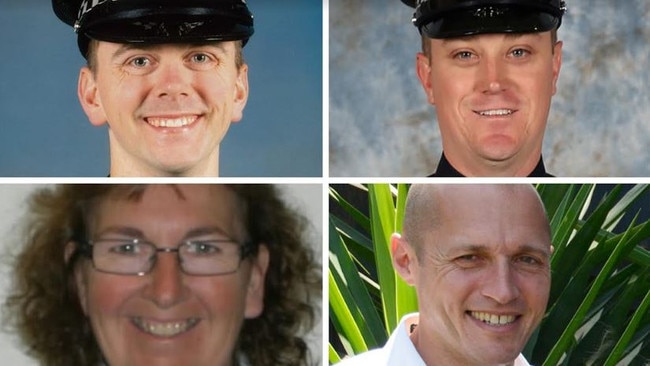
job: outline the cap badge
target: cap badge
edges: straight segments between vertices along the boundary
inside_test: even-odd
[[[497,17],[503,15],[507,13],[507,9],[503,8],[500,8],[489,6],[485,7],[480,7],[474,10],[472,13],[474,17],[483,18],[490,18]]]

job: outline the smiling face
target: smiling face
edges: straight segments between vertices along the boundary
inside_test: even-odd
[[[86,67],[81,70],[78,91],[80,102],[92,124],[97,125],[108,123],[111,160],[111,176],[218,176],[219,146],[231,123],[241,120],[248,93],[247,66],[236,67],[236,42],[207,43],[202,45],[136,45],[96,42],[94,53],[96,68],[92,71]]]
[[[463,174],[469,176],[526,176],[533,170],[541,155],[542,142],[552,96],[555,92],[561,63],[561,41],[552,46],[551,32],[525,34],[487,34],[458,38],[429,40],[430,55],[418,54],[417,59],[418,76],[430,103],[435,105],[445,154],[451,164]]]
[[[230,365],[240,329],[245,318],[254,318],[262,312],[265,274],[268,263],[268,250],[262,245],[257,256],[242,261],[239,270],[231,274],[211,276],[194,276],[183,274],[176,253],[159,253],[151,271],[143,276],[110,274],[95,270],[88,259],[77,267],[76,278],[81,304],[90,321],[95,336],[108,364],[126,366],[149,365]],[[240,204],[236,195],[228,187],[196,185],[179,187],[179,192],[168,186],[149,186],[139,200],[110,197],[100,203],[91,221],[92,239],[143,239],[155,244],[159,248],[171,248],[186,240],[205,240],[230,238],[242,242],[246,236]]]
[[[544,211],[532,187],[518,186],[457,185],[440,189],[421,198],[437,202],[419,211],[415,215],[426,215],[416,226],[422,232],[409,234],[406,222],[404,237],[394,236],[392,245],[395,268],[407,282],[416,287],[420,310],[419,325],[412,338],[418,351],[428,365],[495,365],[513,362],[544,315],[550,288],[549,256],[551,252],[550,235]],[[435,223],[427,219],[434,216]]]

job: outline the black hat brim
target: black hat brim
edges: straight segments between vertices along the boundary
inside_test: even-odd
[[[449,38],[492,33],[533,33],[549,31],[560,26],[561,18],[544,11],[522,7],[505,6],[503,7],[489,7],[481,9],[467,9],[451,11],[443,14],[437,18],[423,23],[420,29],[422,33],[430,38]]]

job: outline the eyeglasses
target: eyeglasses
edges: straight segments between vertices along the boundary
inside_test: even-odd
[[[115,274],[134,275],[142,276],[151,271],[156,261],[159,252],[169,253],[177,252],[180,268],[185,274],[205,276],[210,275],[223,275],[236,272],[239,268],[241,261],[253,253],[255,248],[250,242],[241,244],[230,239],[218,240],[190,240],[181,242],[176,248],[158,248],[153,243],[140,239],[101,239],[92,241],[78,241],[80,252],[91,259],[94,267],[98,271]]]

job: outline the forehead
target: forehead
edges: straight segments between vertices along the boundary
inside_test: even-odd
[[[130,51],[144,51],[160,53],[169,53],[186,52],[190,50],[198,48],[207,49],[211,49],[226,53],[233,53],[235,49],[235,41],[212,42],[190,43],[149,44],[141,43],[115,43],[103,41],[96,41],[97,54],[103,57],[109,57],[113,58]]]
[[[542,32],[538,33],[505,33],[483,34],[442,39],[430,39],[431,44],[440,47],[447,47],[459,44],[465,44],[498,43],[510,43],[523,42],[536,44],[548,40],[550,43],[551,36],[551,32]]]
[[[547,219],[543,207],[532,188],[508,186],[504,187],[479,186],[465,187],[461,186],[446,190],[438,195],[437,215],[439,222],[437,229],[430,231],[426,242],[435,244],[439,248],[451,249],[458,246],[481,245],[491,248],[508,248],[529,245],[545,248],[550,246],[550,236]]]
[[[97,204],[93,217],[94,229],[98,230],[110,226],[122,226],[126,225],[148,227],[157,230],[166,227],[175,227],[182,230],[203,226],[216,226],[231,234],[238,234],[243,230],[244,222],[244,204],[232,188],[222,185],[197,185],[157,185],[128,187],[113,190]]]

